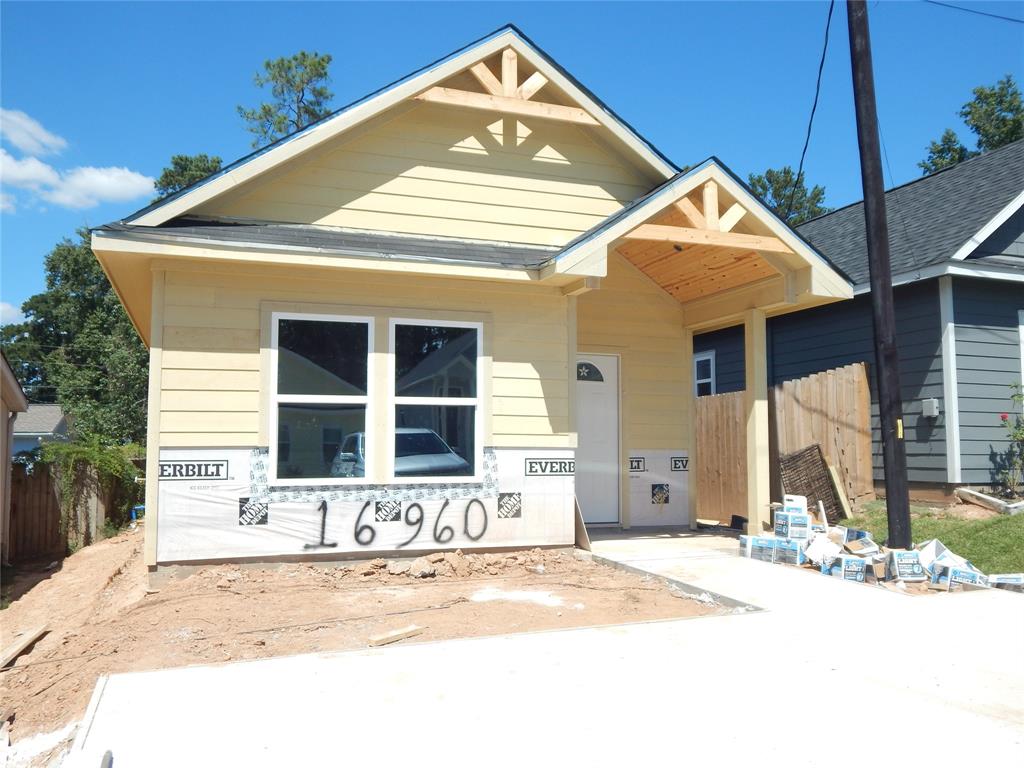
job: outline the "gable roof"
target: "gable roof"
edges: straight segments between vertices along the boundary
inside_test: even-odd
[[[885,194],[892,272],[894,276],[967,256],[1024,202],[1024,140],[1020,140],[936,173],[888,190]],[[799,234],[840,267],[859,285],[869,281],[869,273],[863,202],[858,202],[804,223],[796,228]]]
[[[743,198],[749,207],[756,209],[761,220],[778,236],[795,248],[806,257],[820,262],[849,283],[851,279],[842,269],[785,223],[730,169],[716,157],[712,157],[685,171],[680,171],[647,194],[630,203],[569,243],[559,253],[556,260],[568,257],[573,251],[591,247],[597,243],[611,240],[636,224],[638,220],[653,213],[671,203],[673,199],[680,196],[680,190],[686,186],[696,177],[707,173],[720,174],[720,180],[729,184],[737,198]]]
[[[630,125],[557,63],[514,25],[509,24],[450,54],[343,107],[322,119],[232,163],[221,170],[126,217],[122,222],[154,227],[184,213],[242,182],[261,174],[371,118],[509,46],[567,94],[660,176],[670,176],[679,169]]]
[[[14,425],[14,435],[21,435],[29,434],[34,435],[46,435],[56,433],[65,421],[65,415],[59,404],[30,404],[26,412],[18,417]]]

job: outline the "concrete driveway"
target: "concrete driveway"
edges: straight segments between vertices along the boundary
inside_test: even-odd
[[[678,765],[700,760],[716,764],[852,765],[880,759],[887,764],[1019,764],[1024,751],[1024,672],[1019,643],[1024,634],[1024,596],[998,591],[912,597],[735,557],[733,540],[691,536],[595,537],[594,553],[759,605],[766,610],[709,618],[443,642],[111,676],[101,682],[66,765],[95,767],[109,748],[116,768],[192,765],[274,766],[375,764],[427,766]]]

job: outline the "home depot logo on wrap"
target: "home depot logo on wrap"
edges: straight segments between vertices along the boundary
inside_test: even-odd
[[[267,525],[269,516],[269,507],[268,503],[248,498],[239,498],[239,526],[256,525]]]

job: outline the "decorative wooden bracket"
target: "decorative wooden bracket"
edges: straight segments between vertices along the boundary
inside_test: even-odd
[[[692,245],[713,246],[754,250],[768,253],[791,254],[793,250],[776,237],[735,233],[731,231],[747,213],[746,209],[738,203],[733,204],[724,214],[719,215],[718,184],[710,179],[702,188],[704,208],[702,213],[689,198],[684,197],[673,204],[691,226],[683,227],[652,224],[642,224],[625,235],[624,239],[675,243],[679,245]]]
[[[514,49],[508,48],[502,52],[502,76],[500,81],[482,61],[473,65],[469,70],[487,93],[482,93],[435,86],[416,96],[417,100],[480,110],[587,125],[599,125],[598,121],[581,108],[531,101],[532,97],[548,83],[548,79],[538,71],[529,76],[522,84],[518,83],[518,58]]]

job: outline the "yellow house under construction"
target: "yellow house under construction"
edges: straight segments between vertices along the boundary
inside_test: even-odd
[[[148,438],[146,556],[148,564],[572,543],[576,503],[588,524],[692,526],[700,503],[689,477],[693,444],[694,333],[742,323],[746,341],[748,510],[736,510],[756,526],[769,515],[768,430],[765,318],[852,296],[850,284],[840,272],[775,216],[715,157],[682,172],[517,30],[508,26],[177,193],[93,233],[93,248],[151,353]]]

